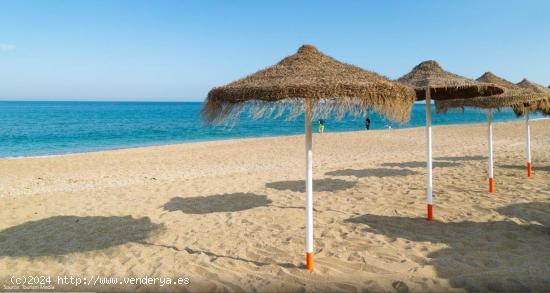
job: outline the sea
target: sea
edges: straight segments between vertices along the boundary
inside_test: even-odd
[[[253,119],[244,113],[238,123],[213,127],[204,125],[200,116],[201,102],[86,102],[52,101],[0,101],[0,158],[10,158],[57,155],[106,150],[147,146],[245,138],[295,135],[304,133],[304,119],[303,114],[292,121],[283,116],[276,119]],[[450,112],[445,114],[436,114],[432,104],[432,125],[480,123],[486,122],[487,116],[486,111],[471,109]],[[371,120],[371,129],[407,128],[425,126],[425,104],[414,104],[409,123],[400,123],[392,122],[375,113],[368,114]],[[340,120],[330,117],[325,120],[325,132],[364,131],[364,118],[345,117]],[[493,118],[494,122],[519,120],[510,109],[495,111]],[[541,115],[532,114],[531,118],[539,118]]]

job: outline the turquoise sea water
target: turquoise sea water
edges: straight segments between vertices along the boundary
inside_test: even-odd
[[[230,127],[204,128],[199,114],[202,103],[166,102],[8,102],[0,102],[0,157],[40,156],[132,147],[236,138],[290,135],[304,133],[303,116],[291,121],[286,121],[284,117],[274,120],[253,120],[244,115],[237,125]],[[453,112],[443,115],[433,114],[433,125],[486,122],[486,113],[478,110],[467,110],[463,112]],[[406,124],[392,123],[375,114],[371,115],[371,129],[383,129],[390,125],[394,128],[425,126],[425,105],[418,104],[414,106],[410,122]],[[340,121],[326,119],[326,132],[363,130],[364,124],[363,119],[346,118]],[[494,113],[494,121],[516,120],[514,114],[509,110]]]

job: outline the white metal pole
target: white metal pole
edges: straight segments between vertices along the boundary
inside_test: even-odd
[[[525,120],[526,140],[526,147],[527,167],[527,173],[528,177],[530,177],[532,172],[531,153],[530,134],[529,115],[529,111],[527,110],[525,114]]]
[[[313,196],[312,191],[313,187],[312,176],[312,127],[311,122],[312,118],[311,111],[311,101],[305,98],[305,131],[306,133],[305,138],[306,160],[306,268],[309,272],[313,270]]]
[[[487,116],[488,122],[488,166],[489,188],[489,192],[494,192],[494,179],[493,168],[494,170],[493,163],[493,138],[492,117],[492,111],[493,110],[489,109],[487,114],[489,115]]]
[[[433,189],[432,182],[432,140],[431,117],[431,95],[429,86],[425,89],[426,95],[426,124],[427,146],[427,218],[430,222],[433,218],[432,201],[432,193]]]

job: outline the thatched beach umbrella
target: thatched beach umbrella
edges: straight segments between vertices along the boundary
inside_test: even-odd
[[[433,217],[433,205],[432,162],[432,142],[431,119],[431,99],[438,100],[473,98],[479,96],[487,96],[499,94],[503,92],[502,88],[494,84],[478,82],[446,71],[435,61],[432,60],[421,63],[412,69],[412,71],[397,80],[403,84],[416,88],[417,99],[422,100],[425,96],[426,104],[426,125],[427,147],[427,219],[431,221]]]
[[[497,76],[490,72],[486,72],[476,81],[492,83],[500,86],[505,89],[504,93],[500,95],[484,97],[478,97],[470,99],[463,99],[440,101],[436,101],[436,111],[439,113],[445,113],[449,110],[458,108],[463,109],[467,107],[486,109],[488,122],[488,170],[489,192],[493,192],[495,185],[494,177],[493,156],[492,113],[493,109],[498,109],[535,102],[545,98],[536,92],[530,89],[521,87],[500,77]]]
[[[323,54],[311,45],[304,45],[293,55],[287,57],[278,63],[244,78],[220,87],[212,88],[202,110],[203,117],[207,123],[220,123],[227,119],[238,117],[242,110],[248,110],[256,117],[272,116],[274,112],[280,113],[289,108],[294,114],[305,111],[306,187],[306,268],[311,271],[313,267],[313,201],[312,192],[313,188],[312,173],[312,117],[317,116],[323,117],[334,111],[338,113],[340,117],[346,113],[363,114],[370,109],[382,114],[393,120],[408,121],[415,97],[412,89],[391,81],[375,73],[364,70],[358,67],[343,63]]]
[[[537,112],[541,113],[545,115],[550,115],[550,98],[544,98],[532,102],[514,105],[512,108],[517,117],[524,115],[526,111],[533,112]],[[541,96],[546,96],[550,95],[550,88],[545,88],[544,86],[531,82],[525,79],[516,85],[521,87],[530,89],[532,90]]]
[[[525,117],[526,150],[527,168],[527,175],[529,178],[532,174],[531,149],[530,140],[530,136],[529,113],[539,111],[546,115],[550,114],[550,90],[541,85],[531,82],[525,78],[521,82],[517,83],[518,86],[525,89],[528,89],[536,93],[536,95],[543,98],[533,102],[520,104],[513,107],[514,112],[518,116],[524,115]]]
[[[445,113],[449,110],[452,109],[468,107],[486,109],[499,109],[517,106],[522,106],[529,104],[536,104],[537,101],[546,100],[545,93],[540,91],[536,91],[529,88],[522,87],[502,78],[497,76],[490,72],[486,72],[476,80],[482,82],[492,83],[498,85],[504,89],[504,93],[498,95],[482,97],[478,97],[470,99],[460,99],[440,101],[436,101],[436,109],[438,113]]]

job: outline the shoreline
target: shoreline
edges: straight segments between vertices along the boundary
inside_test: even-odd
[[[128,146],[114,147],[110,148],[62,153],[47,154],[43,155],[13,156],[0,157],[0,160],[10,160],[33,159],[72,156],[84,154],[126,150],[157,147],[207,143],[222,142],[237,142],[246,140],[267,139],[274,139],[284,137],[289,137],[300,136],[304,134],[290,134],[286,135],[264,136],[241,137],[239,138],[195,140],[169,143],[149,144],[144,145]],[[467,123],[453,124],[446,124],[432,125],[432,128],[440,127],[469,125],[474,126],[485,124],[476,122],[472,123],[465,122]],[[339,133],[350,133],[363,132],[366,130],[350,130],[326,132],[326,134]],[[424,126],[413,126],[415,127],[392,128],[390,131],[424,128]],[[509,120],[507,121],[501,121],[493,122],[493,124],[516,123],[522,123],[519,121]],[[534,121],[550,120],[550,117],[543,117],[541,118],[535,118],[529,120]],[[368,132],[378,132],[387,131],[390,129],[387,128],[383,129],[372,129]]]

